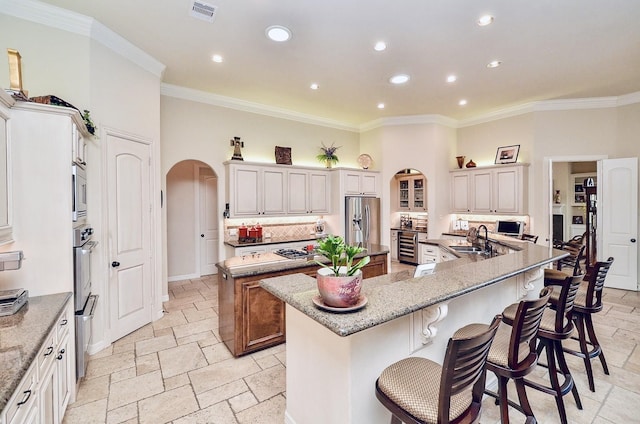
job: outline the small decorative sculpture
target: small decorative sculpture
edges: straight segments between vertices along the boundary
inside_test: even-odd
[[[230,145],[234,147],[234,151],[233,155],[231,159],[234,160],[238,160],[242,161],[244,160],[241,153],[241,148],[244,147],[244,142],[240,141],[240,137],[234,137],[234,138],[230,140]]]

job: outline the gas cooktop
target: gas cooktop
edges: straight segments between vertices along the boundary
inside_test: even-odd
[[[283,257],[290,259],[306,259],[309,255],[307,251],[306,250],[298,249],[282,248],[284,249],[279,249],[273,252],[274,253]]]

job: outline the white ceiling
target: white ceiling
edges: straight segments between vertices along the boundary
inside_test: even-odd
[[[215,21],[210,23],[190,17],[191,0],[43,0],[48,3],[93,17],[166,65],[163,82],[358,126],[382,117],[437,114],[456,119],[467,119],[533,101],[618,96],[640,91],[640,0],[539,0],[535,1],[499,0],[401,0],[395,1],[315,0],[203,0],[218,7]],[[286,25],[294,35],[288,43],[276,43],[264,37],[265,28],[275,24]],[[391,75],[399,72],[411,75],[410,83],[394,87],[387,81]],[[496,17],[489,27],[479,27],[475,21],[486,12]],[[389,46],[385,52],[374,52],[373,44],[384,39]],[[486,64],[496,58],[504,63],[497,69],[487,69]],[[444,80],[451,73],[458,75],[458,81],[450,85]],[[214,63],[210,58],[217,53],[224,57],[224,63]],[[312,82],[318,82],[320,89],[313,92],[309,87]],[[457,104],[462,98],[469,101],[463,108]],[[380,101],[387,105],[382,111],[376,107]]]

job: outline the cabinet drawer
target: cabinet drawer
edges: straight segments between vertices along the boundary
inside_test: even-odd
[[[65,310],[58,320],[57,323],[57,340],[62,340],[65,335],[69,333],[69,329],[74,321],[74,312],[69,303]]]
[[[37,394],[36,390],[37,380],[37,368],[35,364],[30,367],[14,394],[5,407],[6,417],[6,421],[8,424],[22,422],[24,418],[32,408],[37,400]]]
[[[49,334],[45,340],[37,356],[38,369],[41,376],[42,376],[52,362],[56,355],[57,335],[57,329],[53,329]]]

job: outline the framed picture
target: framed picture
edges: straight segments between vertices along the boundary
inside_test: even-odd
[[[575,197],[575,203],[586,203],[586,198],[584,194],[576,194]]]
[[[584,188],[583,185],[579,184],[575,184],[574,189],[575,192],[584,192]]]
[[[291,147],[285,147],[275,146],[275,154],[276,164],[279,164],[292,165],[291,151]]]
[[[573,216],[572,224],[583,224],[583,217],[581,216]]]
[[[509,146],[498,147],[495,159],[495,164],[499,164],[514,163],[517,161],[520,145],[513,145]]]

